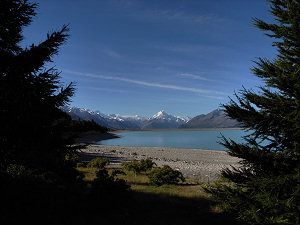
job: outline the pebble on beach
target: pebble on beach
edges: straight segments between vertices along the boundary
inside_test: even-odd
[[[222,169],[227,168],[231,168],[231,166],[238,167],[240,159],[231,156],[224,151],[193,149],[170,148],[164,147],[137,147],[117,146],[89,145],[88,147],[80,151],[80,155],[84,161],[88,161],[95,157],[107,157],[111,162],[111,166],[116,167],[120,166],[121,163],[125,161],[139,160],[145,158],[151,158],[158,166],[167,165],[182,172],[184,176],[205,180],[216,180]]]

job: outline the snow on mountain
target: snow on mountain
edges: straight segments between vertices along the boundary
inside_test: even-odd
[[[145,118],[137,115],[134,116],[128,115],[123,116],[119,114],[108,114],[108,116],[112,119],[114,119],[122,121],[141,121],[145,120]]]
[[[174,117],[168,114],[163,110],[162,110],[160,111],[154,115],[153,114],[152,119],[159,119],[157,118],[162,119],[170,119],[170,117]]]
[[[119,116],[121,115],[117,114],[107,114],[108,118],[120,121],[124,121],[124,119]]]
[[[149,118],[143,122],[141,128],[144,129],[175,129],[179,127],[180,125],[185,124],[188,120],[187,118],[183,118],[179,116],[170,115],[163,110],[161,110],[150,118]]]
[[[187,122],[191,119],[189,117],[183,118],[183,117],[171,115],[167,113],[163,110],[160,111],[154,115],[153,115],[151,119],[160,119],[171,120],[175,120],[177,122]]]
[[[127,115],[123,116],[119,114],[105,114],[98,111],[94,111],[84,108],[70,107],[61,107],[62,110],[66,112],[74,119],[89,120],[93,120],[100,125],[115,129],[137,129],[135,130],[144,129],[166,129],[189,128],[220,128],[237,127],[242,124],[227,117],[224,110],[217,109],[205,115],[206,114],[199,115],[193,118],[176,116],[169,114],[163,110],[159,111],[150,118],[146,118],[136,115],[135,116]]]
[[[64,106],[66,107],[61,107],[61,109],[69,114],[73,119],[92,120],[99,124],[110,128],[119,129],[166,129],[170,128],[171,129],[178,128],[180,125],[184,124],[190,120],[188,117],[184,118],[177,116],[171,115],[162,110],[157,113],[150,118],[145,118],[141,116],[136,115],[132,116],[133,115],[127,115],[123,116],[119,114],[105,114],[98,111],[93,111],[88,109],[82,108],[72,107],[68,107]]]
[[[78,120],[76,119],[87,120],[94,120],[97,124],[114,129],[135,129],[139,131],[140,127],[137,123],[127,120],[125,120],[121,118],[116,114],[106,114],[102,113],[99,111],[94,111],[87,109],[74,107],[70,108],[71,107],[66,107],[61,107],[61,109],[69,114],[73,119]]]
[[[141,117],[141,116],[136,115],[134,116],[122,116],[122,118],[124,118],[132,120],[141,121],[147,119],[145,117]]]

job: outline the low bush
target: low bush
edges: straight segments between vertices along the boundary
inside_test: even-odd
[[[85,167],[85,164],[82,162],[78,162],[76,165],[77,168],[84,167]]]
[[[22,175],[26,173],[26,169],[25,166],[21,165],[14,164],[10,164],[10,166],[9,164],[6,170],[6,173],[10,175],[12,177],[17,177]]]
[[[148,175],[150,183],[156,185],[160,186],[164,184],[177,184],[181,181],[184,182],[185,180],[185,179],[180,171],[173,170],[170,166],[166,165],[165,165],[161,168],[162,167],[157,167],[153,169],[149,175]]]
[[[79,161],[79,156],[75,153],[69,153],[65,155],[65,161],[67,164],[73,166],[71,167],[75,167]]]
[[[105,157],[101,158],[97,157],[98,158],[95,158],[88,163],[87,166],[89,168],[95,168],[102,169],[109,164],[109,160]]]
[[[148,159],[141,159],[140,161],[134,160],[130,162],[126,162],[122,163],[122,165],[126,170],[131,171],[132,171],[137,174],[141,172],[145,172],[153,168],[154,165],[156,165],[151,159],[147,158]]]
[[[126,170],[131,171],[132,171],[137,174],[141,172],[140,162],[136,160],[134,160],[130,162],[124,162],[121,164]]]
[[[108,173],[107,169],[102,168],[102,169],[99,170],[96,175],[97,176],[92,183],[93,190],[100,193],[103,192],[122,191],[123,191],[127,190],[130,186],[127,184],[125,180],[117,178],[116,176],[120,174],[122,175],[126,174],[122,171],[118,170],[113,171],[111,175]]]
[[[141,171],[147,171],[152,169],[156,163],[151,160],[152,159],[146,158],[148,159],[141,159],[140,162]]]

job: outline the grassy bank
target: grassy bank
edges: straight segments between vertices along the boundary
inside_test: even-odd
[[[49,183],[36,183],[36,180],[17,180],[7,188],[0,185],[0,195],[2,203],[0,208],[1,212],[0,218],[1,224],[20,224],[24,223],[35,224],[57,225],[59,224],[86,225],[103,224],[112,225],[116,224],[121,225],[141,225],[184,225],[234,225],[232,218],[219,210],[216,203],[201,188],[206,184],[193,180],[186,179],[186,181],[177,185],[169,185],[155,186],[148,183],[148,177],[144,174],[136,175],[132,172],[129,172],[125,175],[119,175],[119,178],[125,179],[130,186],[130,189],[124,191],[113,189],[113,186],[100,188],[93,186],[93,181],[96,177],[97,169],[83,167],[78,169],[83,175],[83,181],[76,185],[64,186],[59,186]],[[113,169],[108,169],[111,174]]]
[[[126,210],[131,214],[130,221],[133,224],[170,224],[174,225],[191,224],[235,224],[230,217],[222,213],[217,206],[217,203],[213,201],[209,195],[202,190],[206,183],[200,183],[196,180],[187,179],[186,182],[175,185],[166,185],[158,186],[150,185],[146,174],[136,174],[132,172],[126,172],[126,175],[119,175],[119,178],[125,179],[127,183],[131,186],[130,191],[130,201],[126,206]],[[79,168],[77,169],[85,175],[84,180],[88,182],[96,178],[96,169],[88,168]],[[108,170],[112,172],[113,168]]]

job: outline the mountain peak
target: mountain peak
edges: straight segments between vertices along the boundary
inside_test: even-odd
[[[160,111],[153,116],[151,117],[154,118],[159,118],[171,116],[168,114],[163,110],[162,110]]]
[[[73,108],[69,107],[61,107],[61,109],[69,114],[74,119],[89,120],[93,120],[100,125],[115,129],[173,129],[177,128],[182,124],[187,122],[190,118],[182,118],[178,116],[171,115],[162,110],[157,113],[152,117],[147,119],[143,117],[137,115],[133,116],[131,115],[127,115],[123,116],[119,114],[105,114],[98,111],[93,111],[88,109],[72,107]]]

